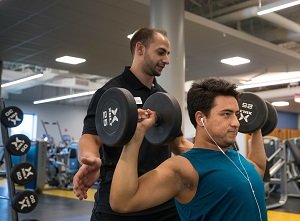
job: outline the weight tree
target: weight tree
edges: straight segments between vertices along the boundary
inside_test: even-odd
[[[35,177],[35,169],[32,164],[24,162],[18,163],[13,166],[12,159],[12,155],[17,156],[21,156],[27,153],[30,147],[31,142],[27,136],[22,134],[15,135],[9,136],[8,128],[19,126],[23,120],[23,114],[22,110],[17,107],[12,106],[10,107],[5,107],[3,98],[0,98],[1,124],[2,140],[5,147],[4,150],[5,165],[6,169],[6,174],[8,189],[8,195],[9,203],[12,207],[10,215],[13,221],[18,221],[18,212],[23,213],[28,213],[32,211],[36,206],[38,202],[38,198],[37,194],[33,191],[29,190],[21,191],[16,192],[15,183],[20,185],[24,185],[32,181]],[[32,218],[31,221],[35,221]]]

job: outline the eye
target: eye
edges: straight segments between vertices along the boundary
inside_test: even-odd
[[[158,55],[162,56],[166,53],[164,51],[158,51]]]
[[[167,51],[162,49],[158,50],[157,53],[158,55],[163,56],[167,54]]]
[[[230,116],[230,113],[228,112],[223,113],[224,116]]]

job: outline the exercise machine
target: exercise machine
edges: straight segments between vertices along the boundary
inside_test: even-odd
[[[52,123],[52,125],[56,125],[58,129],[60,136],[61,140],[58,145],[55,145],[53,138],[49,134],[46,128],[46,125],[49,125],[49,122],[41,121],[45,131],[45,134],[49,143],[47,156],[46,163],[46,182],[49,186],[58,188],[63,189],[71,189],[70,184],[72,183],[74,174],[78,171],[79,165],[78,158],[77,160],[78,144],[75,142],[71,142],[70,135],[63,135],[61,132],[60,126],[58,121]]]
[[[300,198],[300,147],[300,138],[292,138],[294,139],[289,139],[285,141],[285,143],[287,150],[287,162],[288,168],[287,172],[288,176],[288,196]]]
[[[270,136],[266,136],[263,138],[264,142],[264,146],[266,154],[267,160],[267,166],[269,178],[265,183],[265,188],[267,205],[267,209],[277,208],[283,206],[286,202],[288,197],[287,190],[287,177],[286,173],[287,169],[286,158],[286,147],[284,144],[280,143],[279,138]],[[270,203],[268,201],[269,196],[273,193],[279,193],[279,198],[278,202]]]

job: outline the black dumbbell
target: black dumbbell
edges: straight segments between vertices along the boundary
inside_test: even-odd
[[[4,108],[1,112],[1,120],[2,124],[9,128],[15,127],[20,125],[22,123],[23,119],[23,113],[21,109],[15,106],[11,106]]]
[[[114,87],[107,90],[101,97],[97,105],[96,118],[96,128],[99,136],[105,145],[113,147],[122,146],[128,143],[131,139],[136,129],[138,118],[137,107],[136,102],[132,94],[127,90],[123,88],[118,88]],[[149,97],[143,105],[143,109],[148,109],[156,111],[158,117],[155,125],[146,133],[145,137],[151,144],[158,145],[168,143],[176,138],[181,128],[182,118],[180,105],[174,97],[167,93],[157,92]]]
[[[29,151],[31,145],[31,141],[30,140],[26,135],[22,134],[16,134],[9,137],[5,145],[6,150],[11,154],[17,156],[21,156],[25,154]]]
[[[278,121],[278,114],[276,110],[273,105],[266,101],[265,101],[267,105],[268,111],[268,116],[266,122],[262,128],[261,127],[262,132],[262,136],[265,136],[269,134],[276,128]]]
[[[239,132],[246,133],[250,134],[259,129],[261,129],[263,137],[264,136],[272,132],[276,128],[278,120],[278,116],[276,110],[269,102],[265,101],[257,95],[249,92],[245,92],[241,94],[239,101],[240,114],[239,119],[240,125]]]
[[[12,201],[12,206],[15,211],[22,213],[28,213],[34,210],[38,203],[38,197],[36,193],[32,191],[28,190],[24,190],[26,191],[18,192],[13,196]]]
[[[29,183],[33,180],[34,180],[36,173],[34,166],[32,164],[25,162],[20,162],[22,163],[15,164],[12,168],[10,173],[10,177],[13,182],[20,185],[24,185]]]

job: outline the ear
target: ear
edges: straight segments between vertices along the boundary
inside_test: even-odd
[[[197,111],[195,114],[195,119],[198,125],[203,126],[203,123],[201,122],[201,118],[205,117],[204,116],[204,115],[201,111]]]
[[[136,50],[139,55],[143,55],[144,53],[144,46],[141,42],[137,42],[136,45]]]

